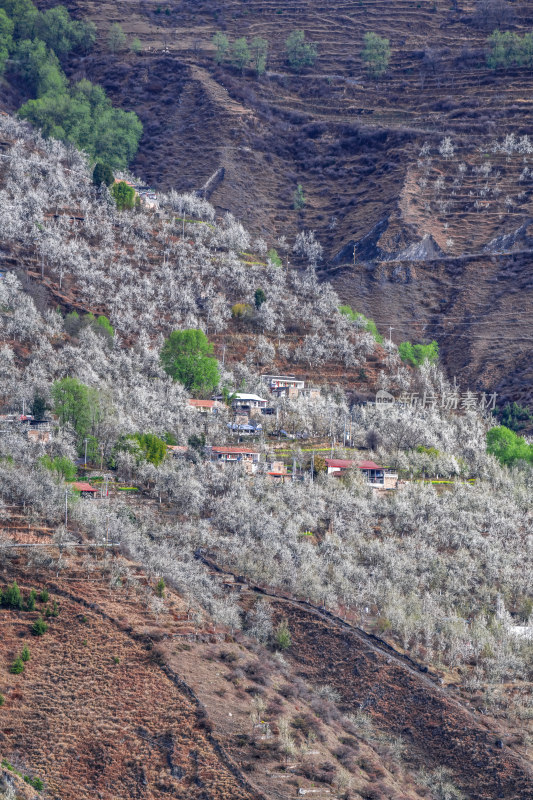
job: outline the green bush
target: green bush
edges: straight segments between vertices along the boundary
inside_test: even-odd
[[[135,200],[136,196],[134,188],[126,183],[125,181],[120,181],[113,184],[111,188],[111,194],[115,201],[118,210],[122,211],[125,210],[132,210],[135,206]]]
[[[174,380],[183,384],[187,390],[193,393],[207,393],[212,391],[218,386],[220,379],[217,360],[213,357],[213,345],[209,341],[203,331],[195,329],[173,331],[165,342],[160,355],[163,368]]]
[[[113,327],[106,316],[102,315],[99,315],[94,322],[95,328],[104,331],[112,340],[115,332]]]
[[[213,35],[212,42],[216,49],[215,58],[215,62],[220,65],[225,59],[229,51],[230,45],[229,40],[227,36],[221,32],[218,32]]]
[[[268,56],[268,42],[266,39],[259,37],[254,37],[251,43],[251,56],[255,71],[258,76],[259,76],[265,73]]]
[[[514,66],[525,66],[529,68],[533,68],[533,33],[527,33],[521,36],[515,32],[495,30],[488,39],[488,45],[487,64],[492,69],[505,69]]]
[[[519,461],[524,461],[529,463],[533,463],[533,445],[529,445],[524,438],[504,426],[497,426],[488,431],[487,436],[487,452],[494,455],[502,464],[509,466]]]
[[[37,597],[37,592],[33,589],[32,589],[29,594],[28,598],[26,602],[26,610],[29,611],[34,611]]]
[[[23,605],[23,600],[21,592],[15,580],[12,585],[7,587],[4,590],[2,594],[2,605],[11,608],[22,609]]]
[[[254,294],[254,304],[258,310],[264,302],[266,302],[267,296],[262,288],[257,288]]]
[[[24,645],[20,657],[22,661],[26,663],[30,660],[30,651],[27,645]]]
[[[13,47],[13,40],[12,36],[14,31],[14,22],[9,18],[4,10],[0,8],[0,76],[2,75],[9,57],[9,54]]]
[[[45,588],[43,589],[42,589],[39,595],[39,600],[42,602],[48,602],[49,598],[49,594],[48,590]]]
[[[295,30],[290,34],[285,43],[288,62],[291,68],[298,72],[302,71],[304,68],[313,66],[317,57],[317,46],[313,43],[306,41],[304,30]]]
[[[240,38],[236,39],[231,48],[231,61],[232,65],[243,73],[245,69],[249,64],[251,59],[251,53],[245,36]]]
[[[388,67],[391,53],[388,39],[384,38],[373,32],[367,32],[364,37],[364,48],[362,52],[362,59],[366,65],[368,74],[374,77],[380,77],[384,75]]]
[[[511,404],[507,403],[502,409],[495,410],[493,413],[499,420],[502,425],[516,432],[529,427],[533,427],[533,414],[529,408],[514,402]]]
[[[35,391],[32,403],[31,412],[36,420],[43,420],[48,409],[47,403],[44,397]]]
[[[3,706],[5,702],[5,698],[3,694],[0,694],[0,707],[2,707]]]
[[[292,645],[292,640],[287,620],[283,619],[278,625],[275,631],[274,636],[274,642],[277,648],[282,651],[287,649]]]
[[[74,50],[88,52],[94,44],[96,37],[96,28],[93,22],[87,21],[71,20],[69,13],[64,6],[59,5],[48,9],[38,15],[35,26],[34,33],[37,38],[43,41],[61,59]]]
[[[139,38],[135,37],[131,40],[130,45],[130,49],[133,54],[138,55],[141,53],[142,49],[142,44]]]
[[[137,443],[144,459],[158,467],[165,458],[167,454],[167,447],[166,442],[154,434],[147,433],[143,434],[137,433],[126,437],[126,439]]]
[[[371,333],[375,340],[379,343],[383,343],[383,336],[379,333],[375,322],[371,319],[366,317],[362,314],[353,310],[350,305],[343,305],[339,307],[339,312],[348,317],[352,322],[356,322],[365,330]]]
[[[40,636],[47,632],[48,626],[41,616],[32,624],[31,629],[31,633],[35,636]]]
[[[41,129],[43,135],[71,143],[83,150],[93,159],[101,160],[114,169],[124,169],[135,156],[142,133],[142,125],[135,113],[114,108],[102,88],[84,79],[69,89],[65,78],[53,56],[42,51],[43,42],[39,44],[32,62],[37,61],[41,65],[33,84],[37,98],[27,101],[19,111],[19,115]],[[34,44],[30,42],[30,51]]]
[[[59,477],[67,481],[71,481],[75,479],[77,473],[77,469],[75,465],[71,460],[64,456],[57,456],[52,459],[47,453],[39,459],[39,463],[46,469],[55,473]]]
[[[24,672],[24,664],[23,660],[19,657],[13,661],[13,662],[11,666],[10,671],[12,674],[20,674]]]
[[[434,340],[426,345],[419,344],[413,345],[409,342],[403,342],[399,345],[398,350],[401,359],[407,363],[414,367],[420,366],[423,362],[436,363],[438,359],[439,353],[438,343]]]
[[[162,598],[164,597],[165,587],[165,582],[163,578],[160,578],[157,583],[156,586],[156,593],[158,597]]]
[[[126,36],[122,27],[119,23],[115,23],[110,26],[107,38],[107,42],[108,48],[111,53],[115,54],[125,49],[126,43]]]
[[[58,415],[61,425],[70,424],[80,440],[86,436],[93,424],[101,420],[98,391],[85,385],[75,378],[67,377],[53,383],[51,394],[54,402],[54,412]]]
[[[37,790],[41,792],[44,787],[44,783],[39,777],[33,778],[29,776],[25,775],[23,780]]]
[[[30,92],[38,97],[47,96],[58,98],[67,93],[67,80],[56,55],[53,51],[49,51],[43,41],[26,39],[18,43],[15,53],[17,69],[18,74]]]
[[[299,183],[293,194],[293,206],[295,210],[303,210],[306,204],[306,200],[302,185]]]
[[[93,184],[98,187],[104,184],[109,187],[114,183],[114,177],[112,169],[108,164],[104,164],[100,162],[97,162],[94,167],[92,179]]]
[[[27,38],[33,34],[39,13],[37,9],[30,0],[2,0],[1,6],[14,23],[14,39]]]
[[[267,253],[267,259],[270,260],[273,265],[278,268],[282,267],[282,261],[276,249],[272,248]]]
[[[231,311],[232,318],[235,319],[242,320],[251,319],[253,315],[253,310],[251,305],[247,303],[240,302],[233,305]]]

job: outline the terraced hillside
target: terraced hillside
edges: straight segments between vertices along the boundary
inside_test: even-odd
[[[531,289],[528,264],[532,245],[526,231],[531,217],[531,146],[526,139],[532,112],[531,72],[525,67],[493,72],[486,65],[486,38],[496,24],[522,33],[533,28],[533,13],[528,2],[494,3],[494,15],[475,15],[480,3],[469,0],[338,0],[325,4],[315,0],[226,2],[179,0],[156,2],[73,0],[66,4],[74,13],[92,16],[102,33],[95,53],[67,65],[72,78],[90,77],[102,83],[117,103],[140,114],[145,133],[133,168],[148,181],[163,188],[198,189],[223,167],[210,198],[220,211],[228,209],[271,242],[279,234],[293,235],[302,228],[315,229],[325,248],[324,277],[332,280],[345,299],[376,318],[384,334],[392,324],[394,339],[436,336],[442,346],[448,371],[473,388],[498,391],[502,398],[531,399],[519,371],[531,344],[522,338],[530,323]],[[214,65],[212,35],[219,29],[233,38],[261,36],[269,40],[269,62],[265,76]],[[363,35],[370,30],[389,37],[392,53],[389,71],[380,81],[367,76],[361,57]],[[296,28],[305,29],[308,39],[317,43],[319,56],[314,68],[295,75],[287,66],[284,45],[287,34]],[[142,53],[109,55],[105,35],[113,22],[120,22],[128,35],[141,39]],[[466,314],[450,303],[445,284],[432,280],[441,260],[458,280],[453,293],[468,299]],[[491,285],[505,287],[488,297],[478,294],[478,274]],[[300,212],[293,208],[293,192],[301,182],[307,202]],[[491,345],[502,326],[506,333],[496,360]],[[512,306],[517,318],[498,316],[502,303]],[[501,275],[517,274],[518,292],[514,281],[501,280]],[[465,272],[464,257],[480,266]],[[378,265],[393,260],[392,274]],[[447,136],[452,148],[439,152]],[[42,0],[40,7],[52,6],[55,0]]]
[[[4,761],[20,771],[43,780],[47,796],[73,798],[83,796],[164,798],[216,798],[229,800],[262,797],[239,772],[211,734],[206,715],[191,689],[153,653],[154,640],[170,635],[178,638],[187,614],[179,598],[175,598],[161,625],[139,599],[139,590],[149,584],[142,572],[134,580],[138,590],[113,593],[98,574],[107,561],[93,560],[95,553],[86,550],[83,558],[68,559],[68,567],[59,580],[48,580],[49,607],[55,604],[57,616],[47,617],[48,629],[43,636],[31,636],[30,627],[46,605],[38,601],[35,612],[3,610],[0,655],[2,666],[1,750]],[[39,580],[27,551],[20,550],[14,558],[4,559],[3,582],[16,580],[24,592]],[[25,643],[31,655],[22,674],[9,674],[10,665]],[[47,560],[54,547],[31,553]],[[92,563],[89,573],[82,566]]]

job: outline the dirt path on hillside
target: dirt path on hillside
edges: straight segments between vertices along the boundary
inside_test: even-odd
[[[473,800],[532,800],[533,774],[530,765],[518,754],[505,745],[497,732],[479,715],[470,710],[421,671],[425,668],[395,651],[384,641],[350,625],[334,615],[311,607],[307,603],[283,598],[263,588],[250,585],[250,589],[257,591],[270,599],[277,617],[286,617],[291,631],[292,643],[288,657],[302,677],[316,685],[328,684],[338,691],[345,706],[354,712],[362,710],[371,715],[379,729],[401,736],[408,745],[410,759],[415,767],[435,768],[443,765],[453,771],[453,781]],[[211,559],[203,558],[204,562],[213,568],[218,568]]]
[[[26,766],[43,779],[49,796],[73,800],[83,796],[112,800],[141,797],[152,800],[170,797],[182,800],[266,800],[235,765],[211,731],[207,713],[193,690],[153,651],[152,635],[165,635],[158,629],[145,630],[143,605],[121,593],[110,593],[103,581],[78,574],[69,576],[73,583],[66,585],[64,576],[46,581],[50,596],[59,603],[59,617],[48,619],[49,629],[42,637],[31,637],[27,631],[37,614],[4,608],[1,613],[0,662],[5,703],[0,710],[0,742],[3,757]],[[35,573],[4,561],[4,573],[9,583],[15,578],[25,593],[37,583]],[[24,632],[32,655],[22,675],[9,674],[9,665],[22,646]]]

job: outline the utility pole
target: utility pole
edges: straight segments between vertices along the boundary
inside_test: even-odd
[[[391,325],[389,328],[389,341],[391,345],[392,343],[392,330],[394,330],[394,329]]]
[[[23,397],[22,404],[22,415],[24,418],[25,414],[25,400]]]
[[[84,441],[85,445],[84,452],[84,466],[86,469],[87,465],[87,448],[88,438],[85,438]]]
[[[222,365],[224,367],[225,362],[225,358],[226,346],[225,343],[223,347]]]
[[[354,268],[356,265],[356,246],[354,243],[353,252],[353,258]]]

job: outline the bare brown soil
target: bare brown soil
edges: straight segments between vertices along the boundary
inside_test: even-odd
[[[90,580],[73,566],[58,578],[45,580],[52,597],[59,604],[59,617],[49,619],[50,627],[42,638],[30,635],[30,626],[38,612],[1,610],[0,687],[6,701],[0,710],[1,755],[22,771],[43,779],[49,796],[66,798],[92,797],[109,798],[221,798],[258,798],[258,794],[231,764],[210,732],[205,715],[188,686],[154,654],[152,638],[160,627],[135,596],[122,590],[118,595],[95,573]],[[26,554],[12,562],[4,562],[3,583],[16,579],[26,592],[44,578],[25,566]],[[10,675],[9,666],[26,642],[32,655],[22,675]],[[166,621],[175,631],[183,624]]]
[[[499,733],[495,733],[480,717],[466,710],[428,680],[402,665],[394,658],[383,656],[347,629],[342,630],[291,604],[281,603],[278,612],[288,618],[293,640],[290,658],[301,676],[314,682],[326,681],[340,693],[344,702],[354,710],[364,708],[376,722],[378,727],[403,736],[409,742],[411,759],[415,763],[420,759],[426,764],[445,765],[452,770],[456,784],[471,797],[478,799],[509,798],[526,800],[530,795],[532,777],[530,768],[523,758],[504,746]]]
[[[415,662],[379,637],[369,634],[333,615],[310,607],[307,602],[284,599],[264,586],[259,594],[270,599],[277,619],[285,619],[289,625],[292,642],[286,656],[297,674],[313,685],[327,685],[337,690],[344,713],[363,711],[370,715],[377,729],[389,735],[402,737],[408,748],[403,763],[413,771],[445,766],[451,770],[455,784],[476,800],[499,798],[517,800],[529,798],[533,776],[530,759],[521,737],[504,723],[477,712],[451,685],[444,688],[444,673]],[[244,605],[250,604],[245,592]],[[208,558],[205,563],[216,564]]]

